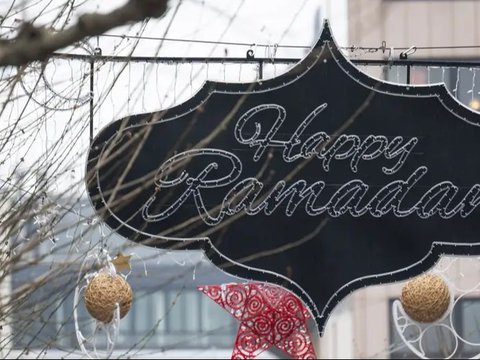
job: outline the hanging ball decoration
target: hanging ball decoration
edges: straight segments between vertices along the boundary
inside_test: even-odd
[[[441,319],[450,306],[450,292],[448,286],[441,276],[430,274],[421,276],[417,277],[405,284],[402,290],[401,301],[403,308],[407,314],[412,320],[423,323],[430,323]]]
[[[105,273],[100,273],[91,280],[86,289],[84,297],[86,307],[90,315],[97,320],[104,323],[108,323],[112,321],[117,304],[120,306],[120,318],[123,318],[128,312],[132,304],[133,296],[132,289],[126,280],[121,275],[113,275]]]

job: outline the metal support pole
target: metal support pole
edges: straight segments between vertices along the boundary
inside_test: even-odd
[[[93,140],[93,127],[94,107],[94,65],[95,63],[93,57],[90,60],[90,105],[89,103],[90,109],[90,116],[89,129],[90,131],[89,136],[90,140],[90,144],[92,144]]]
[[[11,318],[7,314],[10,310],[10,304],[12,300],[11,295],[12,288],[11,287],[11,275],[9,274],[11,266],[6,264],[10,261],[10,242],[8,238],[2,235],[0,239],[0,276],[4,277],[0,283],[0,354],[1,358],[7,358],[10,352],[12,341],[12,335]]]
[[[258,77],[259,75],[259,80],[262,80],[263,78],[263,61],[260,60],[259,63],[259,70]]]

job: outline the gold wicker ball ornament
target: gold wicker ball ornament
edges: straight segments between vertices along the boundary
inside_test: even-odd
[[[120,318],[123,318],[128,312],[132,304],[133,296],[132,289],[126,280],[121,275],[113,275],[105,273],[99,273],[91,280],[86,289],[84,297],[86,307],[91,316],[97,320],[106,323],[112,321],[116,307],[117,303],[120,308]]]
[[[423,323],[430,323],[441,319],[447,310],[450,304],[450,292],[448,286],[444,280],[439,276],[431,274],[427,274],[413,279],[406,284],[402,289],[401,302],[406,313],[412,320]]]

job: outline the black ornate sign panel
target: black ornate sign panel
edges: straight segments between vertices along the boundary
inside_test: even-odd
[[[155,247],[175,249],[203,249],[211,261],[224,271],[242,278],[279,284],[293,291],[309,306],[322,333],[327,320],[335,305],[353,291],[364,286],[402,280],[421,273],[432,267],[442,254],[480,254],[480,248],[480,130],[480,115],[469,110],[450,95],[443,84],[428,86],[405,86],[384,82],[367,76],[344,57],[337,47],[326,22],[319,41],[306,58],[284,74],[273,79],[244,84],[207,82],[195,96],[181,105],[159,112],[137,115],[116,121],[102,130],[93,143],[88,160],[88,191],[97,212],[111,228],[128,239]]]

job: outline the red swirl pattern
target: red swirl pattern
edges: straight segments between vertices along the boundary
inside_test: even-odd
[[[275,333],[277,333],[282,337],[287,337],[291,335],[296,329],[300,325],[294,318],[285,316],[287,317],[283,317],[276,320],[274,329]]]
[[[293,358],[304,359],[314,359],[316,356],[307,325],[307,321],[310,317],[310,313],[303,303],[296,295],[281,287],[264,283],[250,282],[250,283],[215,285],[202,286],[198,289],[221,306],[241,322],[235,342],[232,359],[253,359],[273,345]]]
[[[234,286],[229,289],[229,290],[225,295],[225,303],[227,307],[234,310],[241,309],[245,307],[245,305],[247,298],[247,289],[244,288],[240,286]]]
[[[266,307],[262,297],[261,295],[257,293],[250,296],[246,302],[245,306],[246,306],[243,319],[252,318],[250,317],[255,317],[263,313]]]

